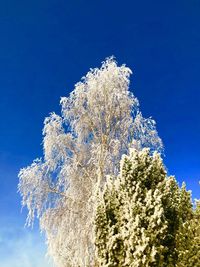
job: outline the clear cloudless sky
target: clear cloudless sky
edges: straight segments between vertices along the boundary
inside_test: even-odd
[[[165,145],[165,161],[169,174],[174,174],[180,183],[186,181],[188,189],[192,189],[194,198],[200,198],[200,187],[198,183],[200,179],[200,6],[200,0],[179,0],[157,1],[139,0],[141,1],[97,0],[36,0],[24,1],[8,0],[0,2],[0,184],[0,267],[43,267],[51,265],[44,259],[45,249],[42,238],[39,234],[37,225],[31,230],[23,229],[26,212],[20,213],[20,198],[17,193],[18,173],[19,169],[30,164],[34,158],[42,156],[42,130],[44,118],[52,111],[60,113],[59,101],[61,96],[66,96],[73,90],[73,86],[92,67],[98,67],[106,57],[114,55],[120,64],[125,63],[134,71],[131,80],[131,89],[140,101],[142,111],[144,116],[152,116],[156,121],[159,134]]]

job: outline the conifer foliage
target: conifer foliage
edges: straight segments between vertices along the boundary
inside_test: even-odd
[[[177,243],[178,259],[176,267],[186,267],[184,266],[191,267],[200,267],[200,201],[196,201],[194,210],[189,206],[187,205],[192,202],[187,201],[190,197],[190,193],[185,191],[185,184],[183,189],[182,187],[182,197],[184,197],[186,201],[182,202],[186,204],[184,208],[184,206],[179,210],[183,212],[182,220],[182,224],[180,224],[179,232],[177,238]]]
[[[122,158],[120,168],[120,173],[117,178],[109,178],[102,195],[99,195],[99,203],[97,208],[95,220],[96,248],[96,254],[99,266],[110,267],[118,266],[131,267],[169,267],[200,266],[193,262],[199,257],[199,234],[193,225],[189,226],[193,213],[190,193],[186,190],[185,185],[180,189],[174,177],[167,177],[167,175],[160,155],[156,152],[151,156],[149,149],[144,149],[140,151],[131,148],[129,155]],[[199,229],[196,216],[192,219],[192,223]],[[188,258],[192,263],[188,265]],[[187,232],[190,227],[193,229]],[[192,242],[195,237],[195,244]],[[199,212],[197,207],[195,212]],[[185,242],[188,236],[188,240],[185,244]]]

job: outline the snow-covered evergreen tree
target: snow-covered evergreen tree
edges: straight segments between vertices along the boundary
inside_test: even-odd
[[[177,233],[179,225],[179,215],[178,211],[179,199],[179,188],[174,177],[167,177],[167,175],[160,155],[156,151],[152,156],[148,148],[140,151],[133,149],[130,150],[130,155],[126,156],[124,155],[121,161],[120,174],[116,179],[109,178],[109,182],[106,184],[104,192],[99,198],[99,202],[96,213],[95,227],[96,241],[96,254],[100,266],[109,267],[119,266],[128,267],[170,267],[175,266],[177,259],[177,253],[175,247]]]
[[[176,266],[177,267],[186,267],[184,266],[191,267],[200,267],[200,201],[196,201],[195,205],[195,209],[192,209],[190,192],[187,192],[185,188],[185,183],[182,187],[182,193],[181,191],[182,199],[182,207],[180,207],[180,212],[182,212],[182,223],[181,223],[179,228],[179,232],[177,236],[177,246],[176,246],[178,253],[178,260]]]
[[[21,170],[19,174],[19,190],[22,196],[22,205],[28,208],[27,224],[31,223],[36,215],[39,219],[41,228],[46,234],[49,254],[53,257],[58,267],[82,267],[94,265],[94,249],[92,225],[96,194],[103,186],[107,174],[116,175],[119,170],[119,162],[122,154],[127,152],[131,144],[139,148],[146,146],[157,150],[162,149],[162,144],[155,127],[155,122],[151,119],[144,119],[139,109],[138,100],[129,92],[129,78],[132,71],[124,65],[118,66],[113,58],[108,58],[102,65],[101,69],[93,69],[83,78],[82,82],[77,83],[70,96],[61,98],[62,117],[53,113],[45,119],[43,132],[44,138],[43,142],[44,158],[35,160],[33,164]]]

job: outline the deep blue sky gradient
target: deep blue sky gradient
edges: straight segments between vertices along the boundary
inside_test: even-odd
[[[126,63],[134,72],[131,79],[131,89],[140,101],[142,111],[144,116],[151,116],[156,120],[159,133],[165,145],[165,161],[169,174],[175,174],[179,182],[185,180],[188,186],[193,192],[193,197],[200,198],[200,187],[197,183],[200,179],[200,36],[200,0],[138,1],[116,1],[47,0],[22,1],[9,0],[0,2],[0,94],[0,177],[1,185],[0,218],[1,224],[18,225],[22,228],[26,213],[20,214],[20,197],[16,194],[18,181],[17,174],[20,168],[29,165],[34,158],[42,156],[42,130],[44,117],[48,115],[50,111],[60,112],[59,100],[61,96],[66,96],[73,90],[73,86],[92,67],[98,67],[106,57],[114,55],[119,63]]]

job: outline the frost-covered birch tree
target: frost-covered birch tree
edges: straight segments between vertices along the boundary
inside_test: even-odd
[[[77,83],[74,89],[68,97],[62,97],[60,103],[62,108],[61,117],[53,112],[44,120],[43,138],[43,148],[44,154],[43,158],[34,160],[30,166],[22,169],[19,174],[19,190],[22,196],[22,205],[27,207],[28,211],[27,224],[29,225],[33,222],[35,215],[39,220],[41,229],[45,232],[48,246],[48,252],[53,258],[58,267],[79,267],[94,266],[94,243],[93,218],[97,192],[103,188],[107,174],[116,175],[119,169],[119,162],[122,154],[126,153],[131,145],[140,148],[147,146],[154,150],[162,150],[162,143],[157,133],[154,120],[150,118],[144,119],[139,109],[138,99],[130,91],[129,86],[131,70],[124,65],[118,66],[114,58],[107,58],[100,68],[91,69],[81,82]]]

